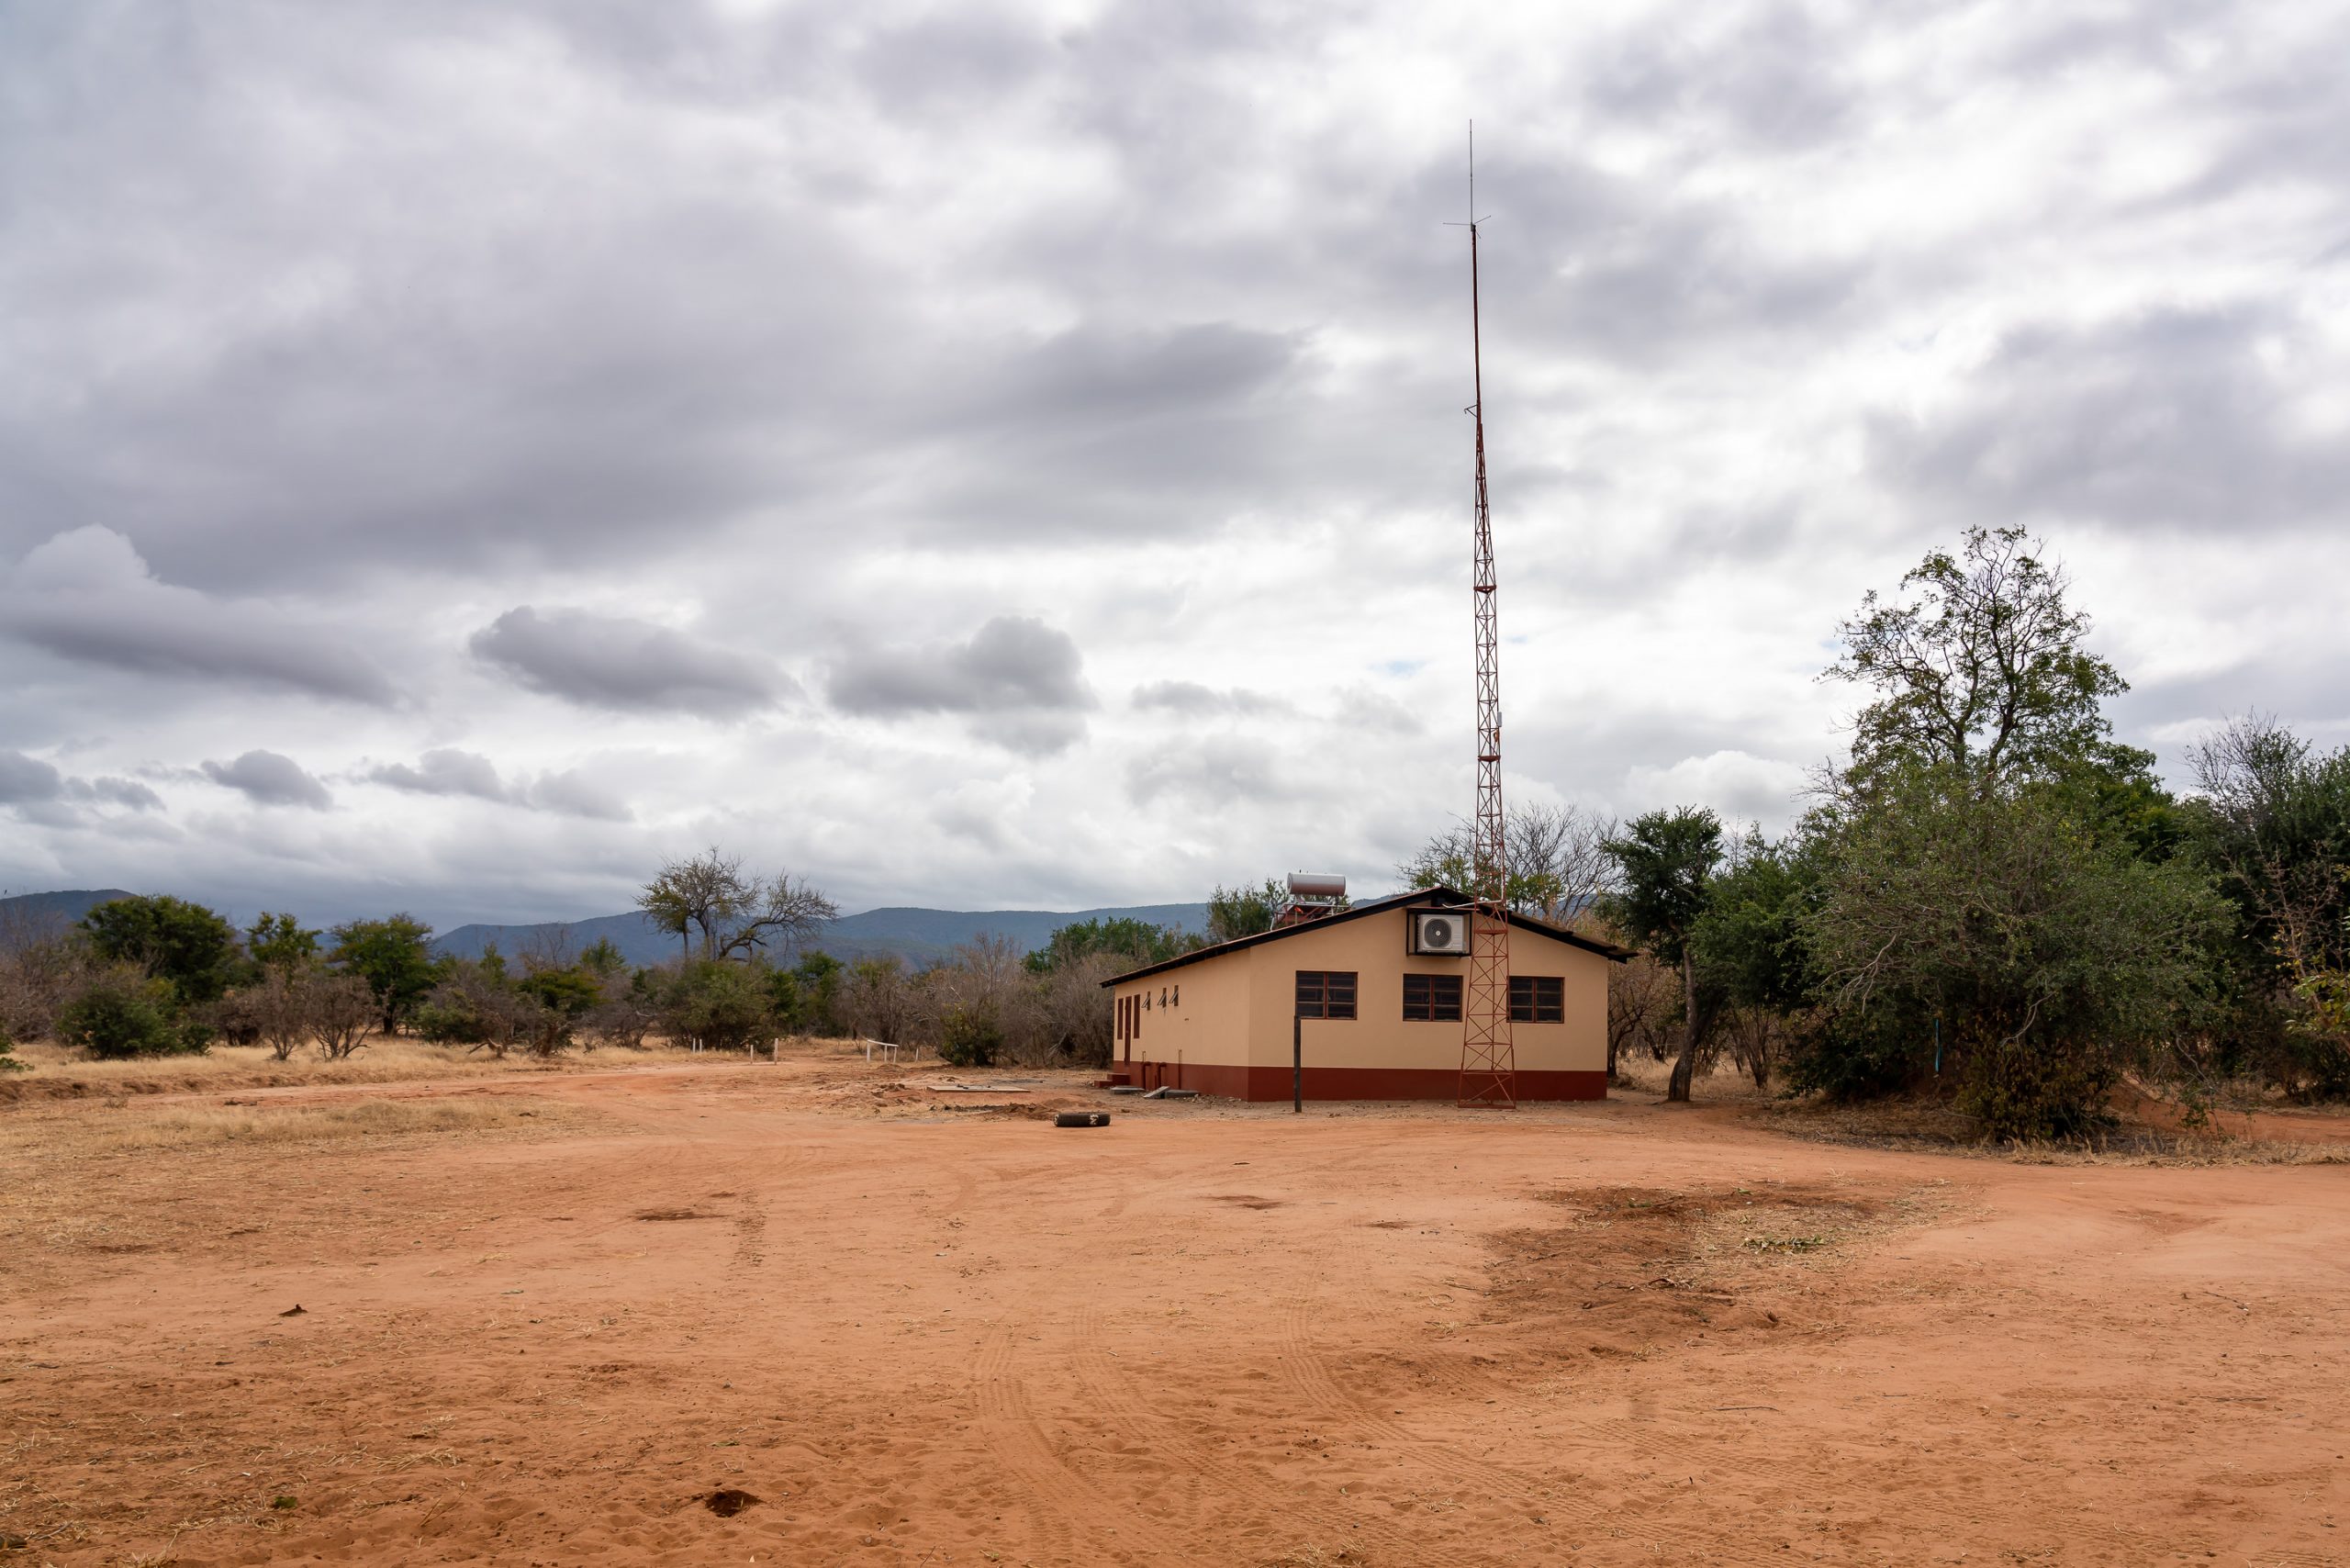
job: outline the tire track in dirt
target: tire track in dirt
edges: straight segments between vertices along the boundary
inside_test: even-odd
[[[1238,1496],[1256,1506],[1266,1521],[1309,1520],[1340,1542],[1368,1541],[1393,1553],[1395,1561],[1430,1568],[1491,1560],[1461,1557],[1455,1549],[1421,1540],[1366,1512],[1360,1514],[1318,1499],[1310,1493],[1260,1473],[1252,1467],[1218,1455],[1189,1437],[1186,1424],[1154,1411],[1135,1390],[1131,1373],[1101,1348],[1111,1334],[1099,1308],[1087,1308],[1075,1320],[1073,1366],[1095,1409],[1132,1440],[1163,1455],[1207,1484],[1209,1492]]]
[[[1326,1305],[1319,1297],[1303,1296],[1293,1300],[1282,1316],[1281,1339],[1285,1380],[1307,1405],[1334,1420],[1371,1434],[1412,1462],[1448,1480],[1488,1486],[1499,1501],[1539,1502],[1545,1517],[1593,1529],[1623,1521],[1620,1509],[1604,1507],[1562,1487],[1565,1478],[1519,1469],[1463,1453],[1458,1448],[1421,1435],[1372,1408],[1346,1387],[1313,1334],[1314,1325],[1325,1319]],[[1656,1541],[1674,1546],[1693,1561],[1761,1565],[1769,1560],[1726,1551],[1718,1535],[1656,1520],[1642,1520],[1636,1528]]]
[[[1762,1457],[1747,1449],[1732,1453],[1726,1445],[1685,1437],[1657,1425],[1615,1420],[1598,1424],[1592,1431],[1631,1453],[1666,1456],[1690,1467],[1724,1471],[1773,1482],[1797,1496],[1837,1495],[1851,1481],[1851,1472]],[[2163,1561],[2185,1550],[2203,1551],[2212,1544],[2200,1536],[2154,1536],[2085,1512],[2065,1522],[2064,1533],[2066,1540],[2095,1541],[2121,1555],[2120,1561],[2132,1563]],[[1945,1503],[1931,1493],[1911,1490],[1902,1493],[1897,1507],[1905,1528],[1924,1524],[1937,1526],[1962,1539],[1980,1527],[1983,1506],[1970,1514]]]
[[[1053,1449],[1043,1424],[1033,1412],[1019,1372],[1011,1327],[1000,1324],[990,1330],[973,1367],[978,1426],[990,1451],[1013,1483],[1011,1495],[1031,1501],[1027,1512],[1047,1555],[1069,1562],[1098,1560],[1097,1550],[1090,1546],[1082,1558],[1077,1554],[1075,1527],[1083,1521],[1115,1516],[1129,1520],[1140,1517],[1064,1463]],[[1158,1557],[1158,1550],[1147,1543],[1113,1555]]]

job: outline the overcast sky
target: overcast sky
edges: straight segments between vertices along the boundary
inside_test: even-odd
[[[1808,767],[1841,752],[1851,692],[1816,683],[1840,618],[1969,523],[2024,522],[2046,536],[2133,691],[2114,709],[2121,733],[2165,757],[2228,714],[2264,709],[2328,744],[2350,739],[2350,15],[2342,5],[1386,6],[302,3],[0,3],[0,887],[120,886],[326,920],[404,907],[436,924],[610,913],[663,858],[713,841],[811,877],[847,906],[1061,907],[1176,901],[1293,868],[1345,871],[1363,891],[1471,801],[1470,354],[1463,133],[1475,118],[1509,791],[1621,813],[1688,801],[1783,826]]]

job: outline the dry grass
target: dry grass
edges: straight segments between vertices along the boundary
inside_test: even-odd
[[[513,1127],[544,1114],[541,1106],[527,1106],[507,1099],[440,1099],[425,1100],[362,1100],[341,1104],[274,1107],[137,1107],[93,1124],[95,1148],[131,1150],[186,1148],[215,1145],[288,1143]]]
[[[693,1060],[688,1053],[663,1047],[574,1051],[544,1061],[514,1054],[501,1060],[461,1047],[433,1045],[412,1038],[377,1035],[354,1058],[329,1062],[306,1050],[280,1062],[263,1047],[215,1046],[207,1055],[95,1061],[50,1041],[19,1046],[17,1055],[30,1070],[0,1076],[0,1102],[202,1092],[244,1088],[399,1082],[422,1080],[482,1079],[518,1074],[613,1070]]]
[[[1776,1087],[1758,1091],[1751,1077],[1724,1057],[1711,1073],[1699,1075],[1692,1084],[1693,1102],[1702,1104],[1735,1103],[1754,1104],[1766,1103],[1781,1092]],[[1666,1094],[1673,1065],[1671,1060],[1658,1063],[1627,1051],[1619,1055],[1617,1082],[1610,1092]]]
[[[2350,1163],[2350,1148],[2341,1144],[2304,1143],[2231,1135],[2222,1131],[2189,1132],[2126,1120],[2078,1138],[2025,1143],[2003,1143],[1986,1137],[1974,1120],[1936,1101],[1894,1099],[1852,1104],[1820,1102],[1783,1102],[1755,1110],[1754,1120],[1773,1130],[1810,1140],[1901,1151],[1941,1153],[2039,1164],[2216,1166],[2224,1165],[2315,1165]]]
[[[319,1250],[342,1245],[349,1215],[261,1196],[255,1184],[407,1151],[453,1148],[482,1140],[571,1137],[603,1118],[573,1106],[520,1094],[465,1092],[455,1094],[339,1098],[325,1102],[233,1105],[168,1103],[116,1098],[59,1102],[0,1112],[0,1258],[9,1259],[9,1286],[37,1294],[70,1282],[88,1282],[124,1256],[221,1245],[223,1238],[250,1238],[250,1244]],[[451,1192],[448,1204],[462,1208],[466,1195]]]

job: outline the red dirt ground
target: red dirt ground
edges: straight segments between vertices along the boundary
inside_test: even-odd
[[[1054,1130],[1038,1111],[1097,1098],[1063,1079],[1029,1096],[929,1092],[937,1072],[790,1062],[505,1081],[239,1092],[261,1118],[319,1103],[483,1096],[534,1120],[387,1137],[124,1150],[85,1134],[151,1107],[40,1106],[0,1116],[0,1562],[1000,1563],[1477,1564],[1586,1563],[2350,1563],[2350,1166],[2030,1165],[1807,1143],[1706,1113],[1625,1103],[1495,1113],[1118,1103],[1106,1130]]]

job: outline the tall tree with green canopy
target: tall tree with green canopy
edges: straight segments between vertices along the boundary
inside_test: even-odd
[[[1871,689],[1875,696],[1855,715],[1851,782],[1862,787],[1888,768],[1929,766],[1966,780],[1979,791],[2025,778],[2056,778],[2094,761],[2127,771],[2144,771],[2150,756],[2114,745],[2099,703],[2129,689],[2113,666],[2084,646],[2093,622],[2065,600],[2070,579],[2020,527],[1967,530],[1957,555],[1937,549],[1907,574],[1890,599],[1869,591],[1858,614],[1838,628],[1846,652],[1821,678]]]
[[[303,928],[292,914],[263,912],[246,932],[246,949],[252,958],[264,969],[284,976],[307,967],[316,958],[320,932]]]
[[[1683,1039],[1668,1086],[1668,1101],[1687,1102],[1690,1098],[1696,1054],[1707,1023],[1691,938],[1707,906],[1713,873],[1723,857],[1722,826],[1715,813],[1704,808],[1684,807],[1647,813],[1635,819],[1621,836],[1607,840],[1606,848],[1617,867],[1617,886],[1611,902],[1615,924],[1628,936],[1681,973],[1684,991]]]
[[[428,945],[432,929],[402,912],[379,920],[355,920],[331,928],[336,944],[328,959],[333,967],[365,980],[376,998],[385,1034],[395,1034],[399,1025],[432,990],[440,975]]]
[[[118,899],[92,909],[79,923],[94,952],[105,961],[135,965],[151,978],[165,982],[180,1003],[206,1003],[218,1000],[234,976],[239,958],[237,932],[228,921],[206,907],[166,895]]]

